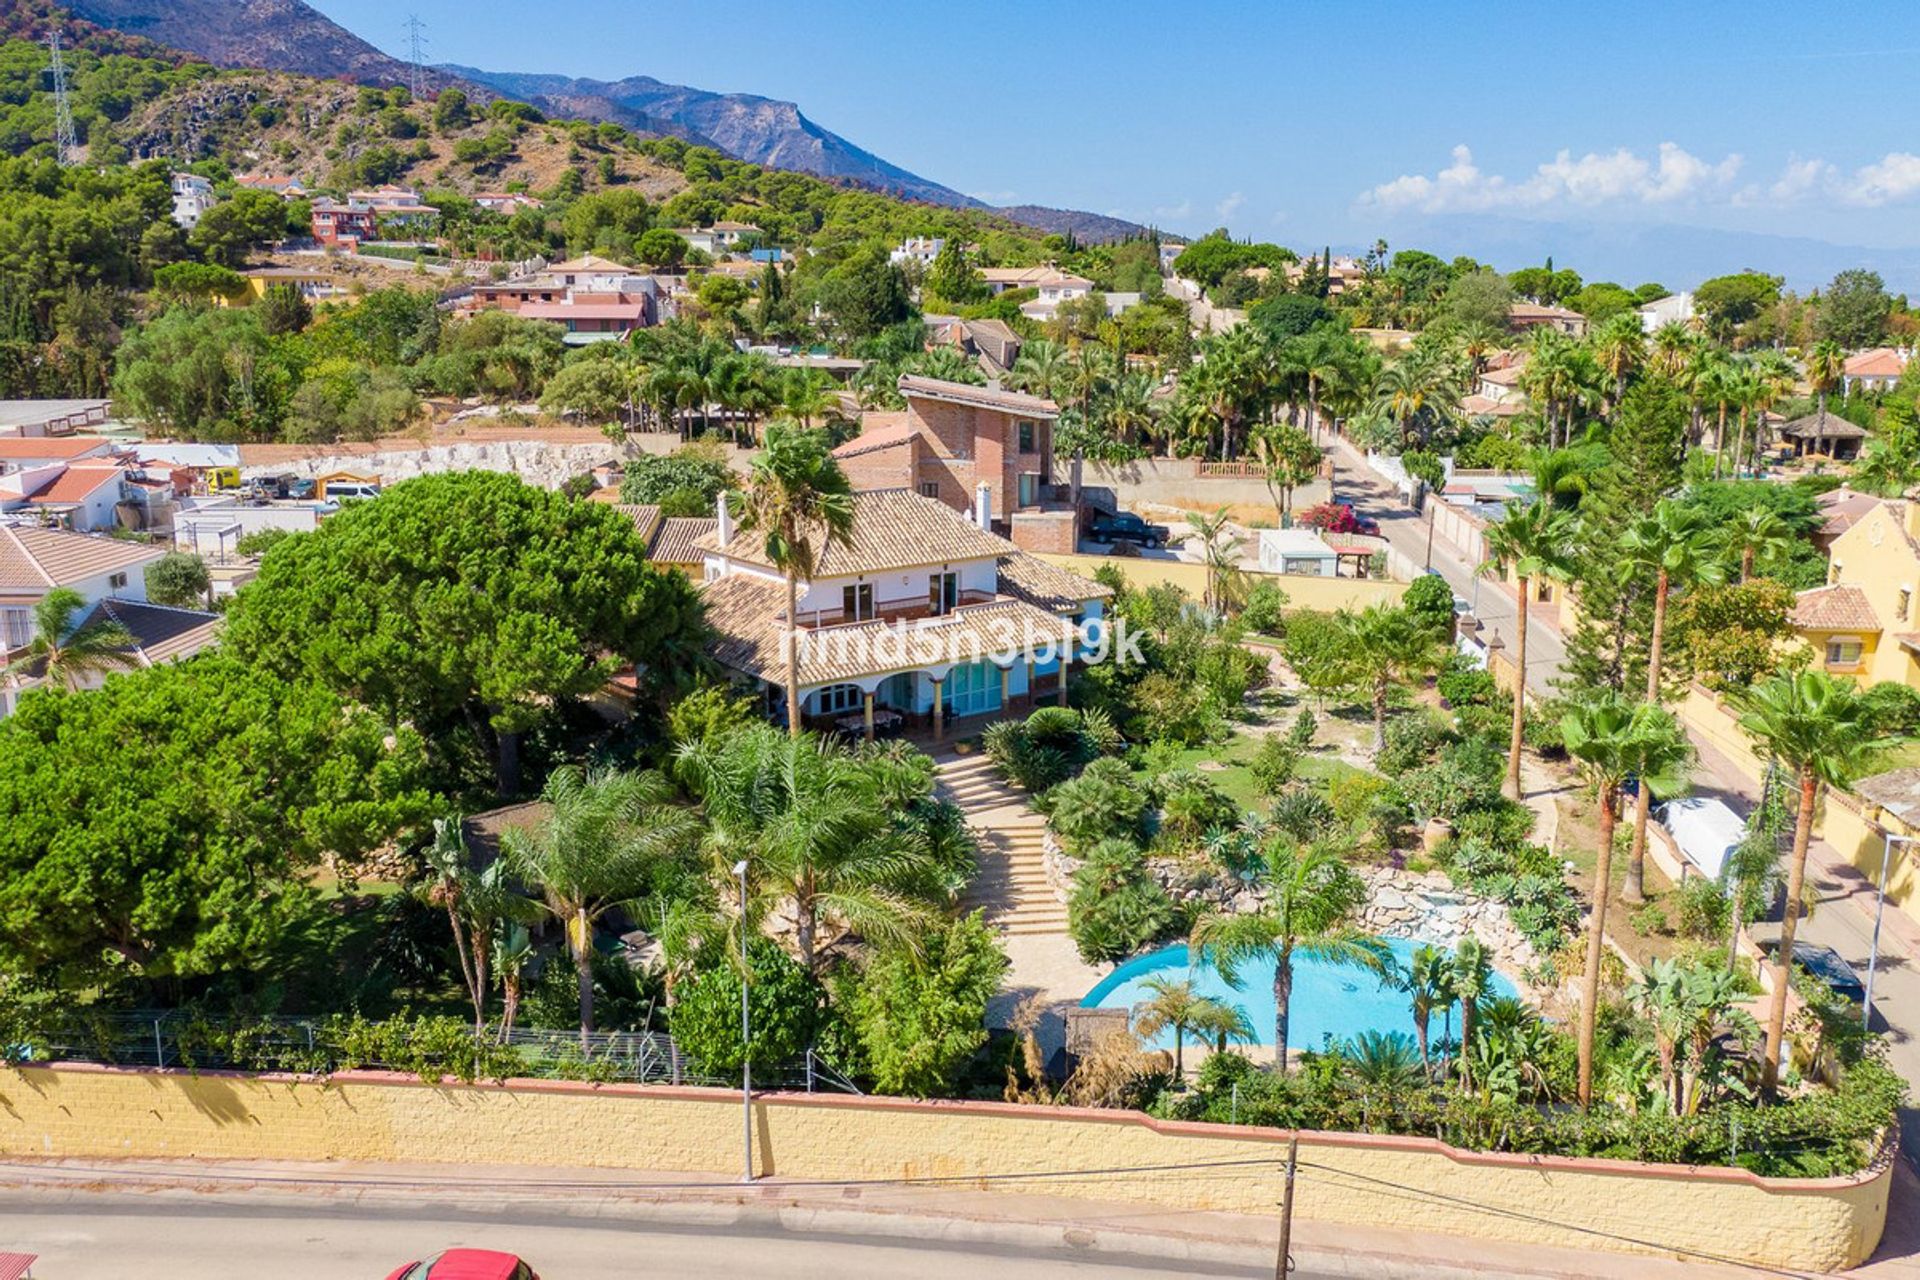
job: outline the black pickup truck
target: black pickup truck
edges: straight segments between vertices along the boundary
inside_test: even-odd
[[[1109,543],[1133,542],[1148,548],[1157,548],[1166,544],[1170,533],[1166,526],[1148,523],[1138,516],[1131,513],[1122,512],[1096,518],[1089,529],[1092,540]]]

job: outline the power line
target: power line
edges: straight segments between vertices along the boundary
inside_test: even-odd
[[[62,52],[60,36],[57,30],[49,35],[47,42],[50,53],[50,69],[55,103],[55,143],[57,163],[64,167],[77,162],[78,156],[77,134],[71,109],[67,71]]]

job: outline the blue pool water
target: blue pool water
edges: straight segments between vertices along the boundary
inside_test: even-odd
[[[1409,997],[1366,970],[1295,957],[1289,1021],[1289,1044],[1296,1049],[1320,1049],[1327,1035],[1337,1042],[1368,1030],[1414,1034],[1414,1025]],[[1240,1008],[1247,1016],[1259,1044],[1272,1045],[1275,1037],[1275,1014],[1272,997],[1273,963],[1253,961],[1238,968],[1239,986],[1230,986],[1209,964],[1191,965],[1188,947],[1180,945],[1139,956],[1119,966],[1082,999],[1082,1007],[1129,1009],[1153,997],[1143,986],[1145,979],[1192,980],[1197,992]],[[1404,971],[1417,944],[1405,939],[1383,939],[1398,967]],[[1488,996],[1514,996],[1514,985],[1497,973],[1490,977]],[[1436,1008],[1430,1019],[1430,1033],[1437,1041],[1447,1024],[1444,1012]],[[1172,1049],[1173,1033],[1168,1029],[1154,1043],[1156,1047]],[[1457,1034],[1459,1023],[1456,1009],[1452,1026]]]

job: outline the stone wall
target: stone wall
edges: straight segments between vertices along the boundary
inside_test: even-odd
[[[553,444],[532,439],[436,445],[371,453],[343,453],[243,468],[244,476],[288,474],[309,479],[336,472],[378,476],[388,486],[422,475],[453,471],[478,470],[514,473],[529,483],[553,490],[572,477],[618,460],[622,451],[615,444]]]
[[[1311,1132],[1160,1121],[1136,1112],[804,1094],[762,1094],[751,1105],[757,1173],[798,1180],[978,1179],[980,1187],[1134,1203],[1165,1211],[1223,1211],[1271,1217],[1279,1200],[1288,1139],[1300,1140],[1296,1212],[1302,1219],[1637,1253],[1695,1252],[1762,1266],[1825,1272],[1858,1265],[1872,1252],[1885,1226],[1891,1162],[1854,1177],[1803,1180],[1765,1179],[1743,1170],[1458,1151],[1430,1138]],[[731,1090],[520,1080],[465,1086],[379,1072],[344,1072],[328,1080],[62,1065],[0,1070],[0,1155],[81,1159],[322,1160],[609,1168],[735,1176],[741,1161],[741,1099]]]

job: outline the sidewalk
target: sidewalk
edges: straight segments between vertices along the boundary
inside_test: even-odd
[[[166,1213],[226,1214],[298,1203],[315,1212],[389,1214],[400,1208],[445,1216],[488,1215],[506,1203],[539,1205],[543,1213],[604,1222],[610,1218],[683,1229],[772,1228],[789,1234],[854,1237],[875,1242],[912,1240],[1070,1253],[1085,1260],[1152,1259],[1196,1270],[1264,1273],[1273,1263],[1279,1230],[1275,1218],[1202,1212],[1180,1213],[1136,1205],[1050,1196],[1043,1189],[998,1192],[869,1184],[732,1183],[695,1175],[584,1168],[566,1169],[455,1165],[302,1164],[278,1162],[16,1160],[0,1164],[0,1196],[8,1202],[84,1204],[89,1197],[134,1195],[167,1206]],[[1601,1251],[1551,1249],[1502,1241],[1295,1221],[1291,1254],[1300,1272],[1349,1277],[1543,1277],[1590,1280],[1704,1280],[1778,1273]]]

